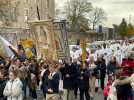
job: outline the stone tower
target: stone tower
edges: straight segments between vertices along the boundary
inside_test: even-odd
[[[34,20],[43,20],[54,19],[55,15],[55,0],[24,0],[27,2],[25,3],[26,7],[25,11],[27,18],[27,20],[33,21]]]
[[[13,26],[15,27],[19,27],[20,28],[28,26],[26,24],[27,21],[31,21],[44,20],[54,19],[55,15],[55,0],[11,0],[11,4],[13,9],[12,8],[12,12],[16,18],[16,20],[17,21],[13,22]]]

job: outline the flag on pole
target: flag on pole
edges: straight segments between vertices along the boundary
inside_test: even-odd
[[[80,44],[82,51],[82,61],[85,62],[86,60],[87,55],[86,46],[86,41],[83,39],[81,39]]]
[[[15,56],[15,52],[17,51],[15,47],[9,42],[1,36],[0,37],[1,46],[3,47],[4,56],[8,57],[12,57],[11,58]]]

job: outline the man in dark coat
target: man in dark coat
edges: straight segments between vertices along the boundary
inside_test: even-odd
[[[78,89],[78,77],[76,76],[74,80],[75,81],[74,86],[75,84],[74,91],[75,99],[77,99]],[[74,59],[72,65],[72,66],[76,68],[77,72],[78,75],[80,68],[81,65],[77,63],[77,59]]]
[[[76,67],[72,64],[70,60],[67,60],[65,63],[64,67],[60,69],[62,75],[63,81],[64,96],[64,100],[74,100],[74,95],[75,81],[74,80],[76,79],[77,75],[77,71]]]
[[[44,96],[45,99],[46,97],[47,90],[48,88],[47,87],[48,83],[47,85],[48,79],[49,73],[50,73],[46,65],[43,65],[44,69],[43,76],[41,78],[42,83],[41,88],[43,92]]]

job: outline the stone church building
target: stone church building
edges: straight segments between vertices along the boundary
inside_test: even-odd
[[[11,0],[12,11],[11,11],[16,20],[12,22],[12,25],[13,27],[22,28],[22,27],[25,28],[27,27],[27,23],[25,22],[29,21],[33,21],[42,20],[54,19],[55,15],[55,0]]]

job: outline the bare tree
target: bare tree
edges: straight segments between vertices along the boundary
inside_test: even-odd
[[[73,31],[78,30],[78,25],[79,27],[81,23],[78,22],[82,22],[79,20],[84,20],[87,18],[85,17],[92,9],[92,4],[87,0],[69,0],[64,4],[66,4],[65,7],[65,13],[67,18],[70,22],[70,29]]]
[[[100,8],[97,7],[93,9],[91,13],[89,13],[89,21],[92,26],[93,31],[98,24],[102,24],[106,19],[107,21],[107,15],[105,11],[101,8]]]

